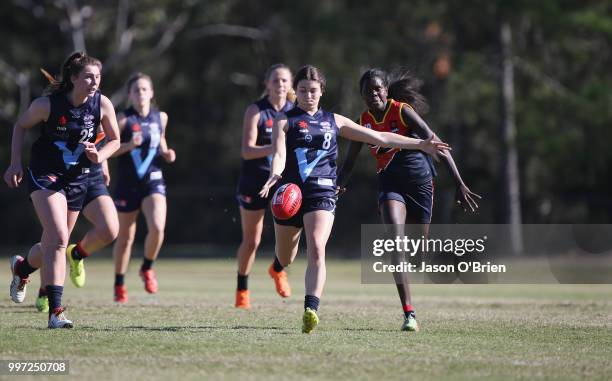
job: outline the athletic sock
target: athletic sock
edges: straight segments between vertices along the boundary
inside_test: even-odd
[[[237,276],[237,291],[241,291],[249,289],[248,288],[248,275],[242,275],[238,273]]]
[[[74,260],[81,260],[89,256],[90,254],[86,251],[84,249],[81,245],[81,242],[78,242],[75,248],[73,248],[71,255]]]
[[[415,312],[413,306],[410,304],[405,304],[404,306],[403,304],[403,309],[405,317],[406,318],[408,318],[411,314],[414,318],[415,316]]]
[[[311,295],[306,295],[305,298],[304,305],[304,309],[309,308],[313,309],[313,310],[317,311],[319,306],[320,300],[318,297]]]
[[[282,272],[284,268],[280,263],[277,257],[275,256],[273,264],[273,270],[278,273],[278,272]]]
[[[41,297],[46,297],[47,295],[46,289],[45,288],[41,286],[39,289],[38,295],[39,299]]]
[[[63,286],[49,285],[45,287],[48,296],[49,304],[49,318],[52,312],[57,308],[61,307],[61,303],[63,291]]]
[[[37,268],[32,267],[28,262],[27,257],[22,261],[17,263],[15,267],[15,271],[17,275],[18,275],[22,278],[27,278],[29,275],[37,270]]]
[[[115,286],[120,286],[124,285],[124,274],[115,274]]]
[[[141,267],[141,271],[146,271],[151,269],[153,265],[154,261],[155,260],[149,260],[151,259],[144,258],[143,263]]]

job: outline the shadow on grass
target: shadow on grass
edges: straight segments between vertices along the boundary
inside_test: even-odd
[[[105,327],[82,326],[78,326],[74,329],[93,332],[107,332],[130,331],[161,332],[183,332],[206,331],[217,331],[240,330],[257,330],[266,331],[270,330],[277,331],[276,334],[290,334],[291,332],[287,331],[283,331],[283,328],[274,326],[246,326],[242,325],[229,327],[230,326],[223,326],[204,325],[200,326],[168,326],[164,327],[146,326],[127,326]],[[32,327],[24,327],[17,328],[33,328]]]

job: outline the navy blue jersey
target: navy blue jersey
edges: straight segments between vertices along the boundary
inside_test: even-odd
[[[118,166],[118,182],[136,184],[144,182],[162,180],[162,174],[161,170],[162,160],[160,146],[161,137],[163,132],[160,112],[152,108],[146,117],[142,117],[131,107],[124,111],[126,118],[126,123],[121,135],[121,143],[125,143],[130,142],[135,134],[142,134],[142,144],[124,155],[120,156]]]
[[[292,102],[287,101],[284,107],[280,111],[276,111],[266,96],[254,103],[259,108],[259,120],[257,126],[257,134],[256,145],[262,146],[271,144],[272,129],[275,119],[278,115],[291,110],[294,106]],[[268,179],[271,162],[271,156],[247,160],[242,159],[241,172],[241,177],[250,178],[256,180],[264,179],[261,185]]]
[[[288,124],[286,135],[286,166],[282,176],[282,183],[292,182],[301,187],[303,199],[334,196],[335,192],[337,172],[336,160],[337,156],[337,140],[338,128],[335,122],[334,114],[320,109],[312,116],[300,108],[296,107],[286,113]]]
[[[100,92],[96,92],[93,96],[88,98],[84,104],[74,107],[68,99],[65,92],[50,95],[50,113],[48,119],[40,124],[41,135],[32,146],[30,168],[38,172],[53,171],[60,173],[73,173],[77,175],[89,170],[91,162],[85,154],[85,147],[82,143],[95,141],[97,129],[100,123],[101,113]]]

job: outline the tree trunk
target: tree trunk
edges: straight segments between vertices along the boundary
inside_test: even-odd
[[[503,211],[502,216],[503,222],[509,224],[510,242],[510,249],[513,255],[522,253],[523,245],[521,223],[520,184],[518,165],[518,157],[516,143],[515,109],[514,86],[514,72],[512,52],[512,33],[511,26],[507,21],[503,21],[500,26],[501,56],[501,76],[502,102],[502,121],[501,125],[502,153],[503,197],[502,205]]]

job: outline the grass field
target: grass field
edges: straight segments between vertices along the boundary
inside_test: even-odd
[[[255,379],[378,380],[408,379],[471,380],[521,379],[527,380],[610,379],[612,375],[612,285],[414,285],[413,291],[421,333],[399,332],[402,316],[394,285],[361,285],[358,261],[329,261],[328,280],[320,309],[321,323],[311,336],[300,333],[303,298],[304,262],[297,262],[290,271],[294,295],[286,301],[278,297],[266,272],[268,258],[258,261],[250,280],[254,307],[251,311],[234,310],[235,266],[233,260],[163,260],[156,264],[160,286],[159,295],[146,295],[134,265],[126,280],[130,293],[130,304],[118,307],[112,303],[112,266],[111,261],[91,259],[88,263],[88,285],[82,290],[67,284],[64,299],[68,317],[75,321],[75,330],[46,330],[46,315],[37,313],[33,306],[39,281],[32,280],[25,303],[17,306],[8,298],[9,266],[0,267],[0,280],[5,286],[0,305],[0,359],[69,359],[71,379],[172,380],[208,379],[249,380]],[[30,376],[40,380],[51,376]]]

